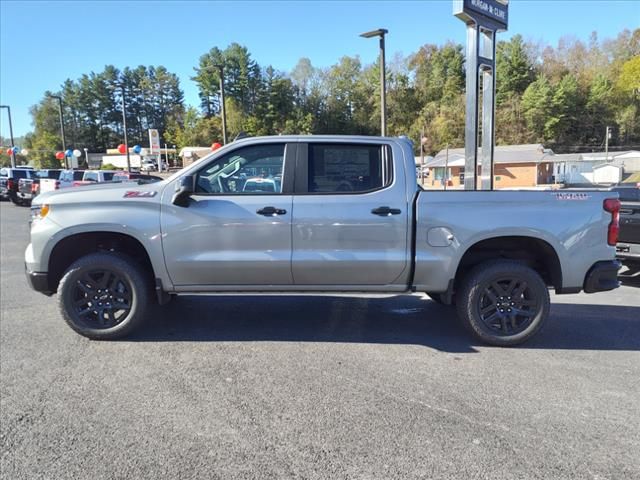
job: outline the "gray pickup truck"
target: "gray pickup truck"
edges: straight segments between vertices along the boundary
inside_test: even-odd
[[[424,191],[417,185],[412,147],[406,138],[327,136],[282,136],[245,139],[233,142],[159,183],[138,186],[128,183],[61,190],[36,196],[32,208],[31,242],[25,252],[26,273],[32,288],[48,295],[57,293],[61,314],[72,329],[91,339],[115,339],[127,334],[147,317],[152,303],[164,304],[177,294],[236,292],[358,292],[401,293],[424,292],[440,303],[456,307],[459,318],[478,339],[489,344],[507,346],[524,342],[538,331],[550,313],[549,287],[560,293],[595,292],[616,289],[619,262],[614,259],[620,202],[610,191]]]

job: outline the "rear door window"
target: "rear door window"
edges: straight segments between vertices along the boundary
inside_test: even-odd
[[[389,185],[391,181],[390,153],[388,147],[382,145],[318,144],[310,144],[308,152],[308,193],[361,193],[376,190]]]

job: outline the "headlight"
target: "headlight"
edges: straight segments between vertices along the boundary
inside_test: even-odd
[[[49,212],[50,208],[51,207],[47,204],[44,204],[40,205],[35,205],[31,207],[31,219],[32,221],[44,218]]]

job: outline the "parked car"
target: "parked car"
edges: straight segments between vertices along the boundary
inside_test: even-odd
[[[86,170],[83,175],[82,180],[73,182],[73,187],[88,185],[96,183],[101,183],[108,182],[112,181],[114,175],[122,171],[118,170]]]
[[[45,169],[41,170],[35,170],[33,178],[21,178],[18,183],[18,190],[17,195],[23,205],[30,205],[33,198],[40,193],[40,185],[43,179],[47,179],[55,181],[59,179],[62,170],[56,169]]]
[[[275,193],[277,188],[275,179],[257,177],[247,179],[243,187],[243,192],[268,193]]]
[[[75,181],[83,180],[82,179],[84,175],[84,170],[74,170],[69,169],[65,170],[62,169],[58,179],[41,179],[39,190],[42,193],[72,187]]]
[[[154,171],[158,170],[156,161],[154,160],[149,159],[145,159],[141,161],[141,166],[140,170],[144,172]]]
[[[613,191],[618,193],[621,203],[619,225],[620,223],[620,230],[616,247],[617,256],[623,264],[633,269],[640,267],[640,187],[634,185],[626,186],[621,186],[613,187]]]
[[[18,183],[20,179],[33,178],[35,174],[32,167],[20,167],[14,168],[6,167],[0,169],[0,199],[5,200],[11,200],[14,204],[18,205],[22,204],[22,200],[18,197],[18,190],[19,186]]]
[[[560,294],[617,289],[620,264],[615,258],[619,194],[604,190],[544,191],[425,191],[417,185],[412,144],[405,138],[324,136],[278,136],[236,140],[161,182],[139,186],[124,182],[40,194],[32,207],[31,241],[25,252],[26,274],[32,287],[42,293],[59,295],[58,305],[65,320],[77,333],[93,339],[118,339],[142,323],[153,301],[164,304],[177,294],[231,292],[350,292],[401,293],[424,292],[443,304],[455,305],[459,318],[479,341],[502,346],[516,345],[532,337],[548,318],[550,306],[549,287]],[[236,179],[262,170],[283,176],[274,192],[245,191]]]
[[[112,182],[135,182],[139,184],[139,185],[161,181],[163,180],[162,177],[134,172],[121,171],[116,173],[112,178]]]

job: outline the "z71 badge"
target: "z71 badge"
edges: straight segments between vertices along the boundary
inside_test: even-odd
[[[586,200],[591,197],[586,193],[580,193],[574,192],[570,193],[569,192],[565,193],[556,193],[555,195],[557,200]]]
[[[155,191],[126,191],[123,197],[126,198],[149,198],[153,197],[158,193]]]

